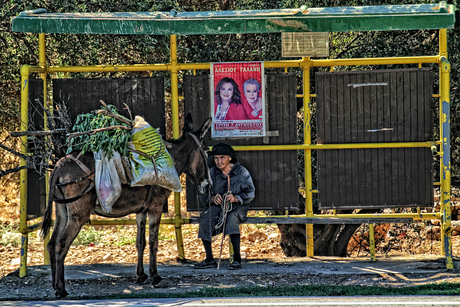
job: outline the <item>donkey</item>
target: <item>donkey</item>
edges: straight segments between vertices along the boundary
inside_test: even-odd
[[[158,274],[157,267],[158,235],[163,207],[172,191],[158,186],[150,186],[132,187],[123,184],[121,196],[114,204],[110,213],[105,212],[97,202],[97,196],[92,179],[95,168],[95,161],[92,153],[85,153],[77,159],[72,156],[63,157],[57,163],[50,177],[49,198],[42,226],[42,237],[50,231],[53,202],[56,202],[56,219],[52,235],[47,247],[50,257],[52,277],[52,283],[57,298],[65,298],[69,293],[65,290],[64,267],[65,258],[72,243],[85,223],[89,220],[92,213],[107,217],[116,218],[135,213],[137,226],[136,248],[138,253],[136,273],[138,277],[137,282],[142,283],[146,281],[148,277],[144,272],[143,261],[143,254],[146,243],[145,236],[147,215],[149,223],[149,245],[150,263],[149,272],[154,286],[158,285],[162,279]],[[205,122],[199,130],[192,132],[192,120],[189,114],[185,121],[183,134],[178,140],[173,140],[168,149],[173,159],[178,174],[185,173],[191,181],[198,186],[198,192],[203,193],[206,187],[210,183],[206,149],[203,138],[210,126],[210,118]]]

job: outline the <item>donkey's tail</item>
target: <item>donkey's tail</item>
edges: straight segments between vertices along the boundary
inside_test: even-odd
[[[54,198],[55,187],[58,179],[59,177],[57,174],[57,167],[55,167],[55,168],[51,174],[51,176],[49,182],[48,204],[44,214],[41,232],[40,235],[44,238],[49,232],[51,227],[52,221],[53,204]]]

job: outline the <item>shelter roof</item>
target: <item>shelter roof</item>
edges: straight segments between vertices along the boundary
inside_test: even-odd
[[[180,12],[173,10],[169,12],[115,12],[85,13],[49,13],[44,9],[29,11],[24,11],[12,19],[12,30],[18,32],[47,33],[113,34],[187,35],[202,34],[263,33],[298,32],[336,32],[359,31],[390,30],[441,29],[453,28],[455,21],[455,7],[443,1],[438,4],[391,5],[373,6],[341,7],[310,8],[306,6],[294,9],[258,10]]]

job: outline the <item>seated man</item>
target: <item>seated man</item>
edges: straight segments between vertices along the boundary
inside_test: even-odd
[[[240,234],[239,225],[247,219],[247,212],[254,197],[255,189],[251,176],[246,168],[237,161],[235,152],[230,145],[223,143],[219,143],[213,147],[213,150],[208,154],[213,155],[216,166],[210,169],[210,176],[212,180],[212,187],[210,193],[202,196],[203,203],[208,204],[206,208],[201,214],[198,238],[202,239],[206,254],[206,259],[195,265],[195,268],[209,268],[218,267],[213,255],[211,242],[213,236],[222,233],[224,223],[225,227],[224,236],[228,234],[234,249],[234,260],[230,265],[230,269],[241,269]],[[223,210],[224,201],[227,205],[228,210]]]

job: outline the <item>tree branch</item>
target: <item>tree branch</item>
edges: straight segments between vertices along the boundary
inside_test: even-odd
[[[1,148],[25,160],[29,158],[27,156],[22,154],[22,153],[17,152],[14,150],[1,144],[0,143],[0,148]]]
[[[14,137],[29,136],[45,136],[57,134],[62,134],[67,132],[65,128],[58,128],[58,129],[46,131],[32,131],[14,132],[10,132],[10,136]]]
[[[32,167],[28,165],[24,166],[22,166],[12,169],[7,170],[5,171],[1,171],[0,173],[0,177],[7,175],[11,173],[15,173],[23,169],[32,169]]]
[[[104,131],[108,131],[117,129],[128,130],[132,130],[132,128],[121,125],[116,125],[114,126],[106,127],[92,130],[83,132],[71,133],[70,133],[66,135],[70,139],[81,135],[92,134]]]
[[[100,100],[101,104],[107,109],[105,110],[101,110],[97,111],[98,114],[102,114],[106,116],[114,118],[118,120],[123,123],[127,124],[132,127],[134,126],[134,123],[126,118],[120,115],[116,114],[112,112],[104,101]]]

